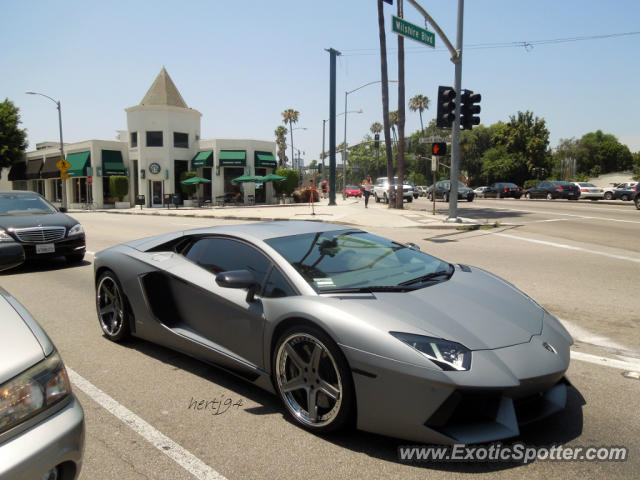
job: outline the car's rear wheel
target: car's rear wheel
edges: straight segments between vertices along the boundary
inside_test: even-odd
[[[388,197],[386,193],[384,193],[383,196],[383,200],[385,204],[388,204],[389,202]]]
[[[613,196],[611,192],[605,192],[604,197],[604,199],[609,200],[611,200]]]
[[[640,196],[636,196],[636,198],[634,200],[635,205],[636,209],[640,210]]]
[[[449,194],[447,193],[445,193],[443,197],[444,202],[449,202]]]
[[[115,274],[111,271],[107,271],[99,276],[96,291],[96,305],[99,322],[105,336],[109,339],[115,342],[120,342],[130,334],[129,317],[122,288]]]
[[[380,199],[376,193],[374,193],[374,198],[376,203],[380,203]]]
[[[529,200],[533,197],[531,195],[528,191],[525,195],[525,198]]]
[[[474,198],[474,196],[468,196],[467,199],[468,202],[473,202]]]
[[[622,201],[629,201],[631,199],[629,195],[622,195],[621,198]]]
[[[553,200],[553,195],[551,193],[547,193],[546,198],[548,200]]]
[[[354,408],[355,398],[351,373],[343,354],[333,340],[321,330],[311,326],[302,325],[290,328],[281,335],[273,353],[272,368],[276,389],[286,408],[296,422],[308,430],[320,433],[330,432],[345,426],[350,421]]]
[[[413,197],[407,197],[407,203],[411,203],[413,201]]]

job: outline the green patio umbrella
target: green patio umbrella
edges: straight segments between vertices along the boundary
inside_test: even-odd
[[[279,182],[287,179],[286,178],[286,177],[275,174],[272,173],[262,177],[259,178],[263,182],[267,182],[272,181]]]
[[[181,181],[181,184],[190,185],[206,184],[211,183],[211,180],[201,177],[196,176],[185,180]]]
[[[248,175],[244,175],[242,176],[241,176],[231,180],[232,185],[233,184],[242,183],[252,182],[259,183],[263,181],[261,177],[257,177]]]

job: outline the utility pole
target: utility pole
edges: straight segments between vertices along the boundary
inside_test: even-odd
[[[464,6],[464,0],[458,0],[457,33],[456,41],[457,61],[455,64],[455,78],[454,89],[456,93],[455,114],[452,136],[451,176],[450,181],[449,214],[448,221],[455,222],[461,221],[457,217],[458,186],[460,163],[460,112],[462,93],[461,86],[462,64],[463,28]]]
[[[336,164],[336,77],[336,56],[341,54],[340,52],[332,48],[326,50],[330,53],[330,111],[329,145],[330,153],[329,170],[330,168],[329,181],[329,206],[336,206],[336,191],[335,186]]]
[[[397,124],[399,140],[398,147],[397,173],[398,179],[398,184],[395,189],[395,208],[403,209],[404,193],[403,183],[404,179],[404,157],[405,141],[404,137],[405,125],[405,87],[404,78],[405,74],[404,61],[404,37],[398,34],[398,105]],[[397,10],[399,18],[403,18],[403,0],[397,0]]]

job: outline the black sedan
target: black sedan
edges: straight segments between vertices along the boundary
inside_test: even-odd
[[[534,187],[529,189],[525,192],[525,196],[527,199],[538,198],[546,198],[547,200],[558,199],[578,200],[580,196],[580,188],[571,182],[563,181],[542,181]]]
[[[70,262],[79,262],[83,260],[85,253],[85,235],[82,225],[76,220],[59,210],[40,195],[30,191],[1,191],[0,196],[0,242],[17,242],[23,246],[26,259],[40,259],[63,256]]]
[[[623,201],[629,201],[634,198],[635,192],[633,187],[626,188],[621,188],[613,190],[612,195],[612,200],[617,200],[619,199]]]
[[[435,187],[435,193],[436,199],[441,198],[446,202],[449,202],[451,184],[449,180],[437,181]],[[458,182],[458,200],[466,200],[471,203],[475,197],[475,192],[470,188],[461,182]],[[431,185],[427,193],[429,200],[432,200],[433,190]]]
[[[507,197],[519,199],[522,195],[522,188],[513,183],[507,182],[497,182],[488,187],[488,189],[484,191],[484,197],[487,198],[507,198]]]

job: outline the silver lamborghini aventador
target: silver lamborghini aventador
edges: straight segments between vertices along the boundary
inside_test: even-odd
[[[315,222],[274,222],[195,229],[137,240],[101,251],[95,257],[96,304],[100,326],[108,340],[120,341],[131,335],[155,342],[216,365],[278,395],[296,423],[314,432],[327,432],[352,424],[363,430],[419,442],[448,444],[487,442],[519,435],[519,426],[561,411],[566,404],[567,382],[564,376],[569,364],[569,348],[573,340],[555,317],[511,284],[483,270],[465,265],[453,265],[422,252],[414,244],[402,244],[357,229]]]

